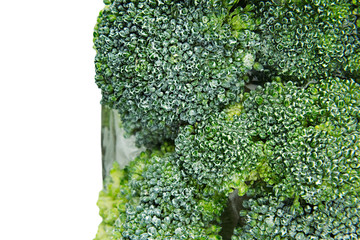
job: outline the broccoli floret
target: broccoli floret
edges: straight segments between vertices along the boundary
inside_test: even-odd
[[[97,203],[100,210],[99,213],[103,220],[99,226],[97,234],[95,240],[111,240],[111,234],[114,229],[114,225],[116,220],[119,216],[124,214],[124,209],[123,207],[128,200],[126,197],[129,193],[129,188],[127,185],[128,180],[126,171],[120,168],[118,163],[114,161],[113,167],[110,171],[109,177],[106,180],[106,188],[99,193],[99,199]]]
[[[125,221],[115,234],[117,238],[123,237],[125,239],[221,239],[218,235],[220,230],[218,217],[219,218],[226,202],[226,197],[220,197],[215,194],[205,194],[197,185],[192,183],[191,178],[185,178],[181,175],[180,170],[175,164],[174,155],[169,155],[164,157],[155,157],[151,158],[144,168],[141,179],[132,180],[129,185],[132,190],[132,197],[139,198],[138,204],[132,205],[127,205],[127,217]]]
[[[226,239],[220,229],[225,227],[222,216],[226,209],[227,199],[234,191],[243,198],[235,209],[239,210],[233,239],[342,239],[359,235],[359,216],[360,174],[359,151],[360,127],[358,123],[360,116],[360,86],[351,79],[327,78],[300,88],[292,83],[271,82],[241,96],[242,101],[229,107],[222,112],[214,114],[205,121],[181,128],[174,146],[163,147],[162,151],[144,153],[123,170],[124,174],[115,176],[120,179],[123,195],[116,194],[116,205],[107,205],[109,215],[103,215],[104,222],[99,229],[107,229],[107,233],[114,239]],[[107,186],[109,194],[113,196],[111,185]]]
[[[244,43],[247,28],[251,28],[251,21],[234,35],[233,30],[228,22],[229,10],[231,2],[225,5],[220,1],[193,1],[115,0],[110,2],[100,14],[94,33],[94,47],[97,52],[95,59],[96,73],[95,79],[98,86],[102,91],[102,104],[106,104],[119,111],[124,127],[129,134],[137,134],[137,145],[153,146],[167,139],[174,139],[177,135],[179,126],[205,120],[209,114],[216,111],[237,100],[245,83],[243,77],[248,70],[252,69],[255,60],[253,51],[247,49]]]
[[[129,186],[129,182],[141,179],[144,169],[146,165],[152,157],[162,157],[168,152],[173,152],[173,147],[165,142],[160,149],[153,149],[152,151],[148,150],[142,153],[132,161],[125,168],[121,168],[118,162],[114,161],[113,166],[105,180],[104,184],[104,188],[99,194],[99,199],[97,204],[100,210],[99,213],[103,220],[99,227],[95,240],[102,240],[113,239],[113,234],[116,228],[114,227],[125,221],[127,216],[126,204],[134,205],[140,200],[136,197],[131,197],[133,189]]]
[[[280,82],[267,83],[264,87],[243,95],[243,101],[201,123],[183,128],[175,142],[177,164],[181,167],[184,176],[192,176],[199,185],[210,186],[216,192],[226,194],[237,188],[240,197],[252,191],[267,192],[262,198],[267,203],[263,203],[264,219],[269,208],[276,208],[269,203],[285,201],[288,207],[296,211],[290,213],[296,219],[296,212],[309,205],[318,210],[317,215],[328,214],[322,211],[322,206],[331,206],[339,201],[347,202],[349,198],[360,195],[360,165],[359,161],[360,117],[360,86],[351,79],[329,78],[320,80],[315,84],[310,84],[305,88],[295,86],[291,81],[284,85]],[[258,231],[257,228],[261,229],[260,233],[246,233],[257,239],[275,239],[271,228],[266,228],[263,222],[254,220],[251,214],[258,215],[257,210],[253,212],[249,211],[245,217],[252,220],[242,227],[247,231]],[[317,223],[311,233],[300,233],[295,239],[306,239],[299,236],[322,236],[331,237],[330,233],[316,228],[323,223]],[[348,207],[355,208],[359,205],[355,204]],[[354,225],[356,229],[360,226]]]
[[[359,3],[351,0],[307,0],[303,1],[293,0],[282,0],[280,1],[251,1],[249,5],[257,19],[257,24],[255,30],[260,36],[260,40],[257,46],[257,57],[260,63],[266,68],[271,69],[270,74],[279,74],[289,77],[294,80],[306,81],[312,78],[327,77],[333,75],[344,75],[353,77],[359,73],[359,53],[360,46],[359,33],[356,25]]]
[[[173,146],[169,145],[163,145],[161,150],[144,152],[122,170],[115,161],[105,188],[100,194],[98,205],[104,221],[100,224],[97,239],[214,239],[221,239],[218,234],[221,229],[219,225],[221,214],[227,201],[226,197],[201,187],[193,181],[191,177],[184,178],[174,159]]]
[[[221,239],[225,240],[256,239],[360,239],[360,84],[360,77],[359,0],[296,0],[262,1],[220,0],[105,0],[106,6],[99,16],[94,35],[96,75],[95,80],[102,93],[102,103],[119,112],[126,135],[135,134],[138,146],[144,145],[148,148],[123,169],[115,162],[100,194],[98,204],[103,221],[100,225],[96,239],[170,239]]]
[[[358,195],[345,195],[331,201],[317,205],[309,204],[303,201],[299,202],[294,206],[294,199],[282,199],[277,197],[272,193],[259,193],[252,195],[250,199],[244,202],[243,216],[246,217],[245,224],[236,228],[231,240],[253,240],[257,239],[272,240],[289,239],[300,240],[311,239],[309,240],[332,239],[359,239],[360,233],[360,226],[359,222],[360,216],[360,201]]]

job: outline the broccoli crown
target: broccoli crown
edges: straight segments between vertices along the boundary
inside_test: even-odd
[[[219,1],[166,1],[140,0],[136,1],[124,0],[115,0],[110,2],[100,14],[94,35],[94,46],[97,52],[95,59],[96,73],[95,79],[97,84],[102,91],[102,103],[109,105],[113,108],[119,110],[125,130],[132,134],[136,134],[138,144],[144,144],[150,146],[154,143],[160,143],[167,139],[174,139],[180,125],[187,124],[193,124],[197,121],[205,120],[209,114],[236,100],[242,89],[244,82],[241,78],[247,71],[251,69],[254,62],[254,56],[252,52],[246,50],[239,38],[240,34],[233,36],[231,26],[225,22],[229,9]]]
[[[147,151],[141,153],[135,160],[131,161],[129,165],[122,169],[116,160],[113,162],[113,166],[105,180],[104,189],[99,194],[99,199],[97,204],[100,210],[99,213],[103,220],[99,227],[95,240],[113,239],[112,237],[115,230],[116,223],[124,221],[126,218],[126,204],[135,205],[138,201],[137,197],[130,198],[132,191],[129,182],[134,180],[140,178],[146,163],[148,162],[150,158],[157,156],[158,157],[164,156],[167,152],[171,151],[172,147],[165,143],[160,149],[147,150]]]
[[[350,0],[307,0],[303,1],[293,0],[283,0],[281,1],[256,1],[250,5],[258,21],[255,30],[259,35],[260,39],[257,49],[257,57],[262,65],[273,70],[272,73],[277,72],[282,75],[288,76],[305,81],[309,78],[327,77],[336,74],[345,74],[354,76],[359,70],[359,48],[360,44],[359,35],[356,25],[356,21],[358,13],[358,2]]]
[[[359,93],[359,87],[353,80],[345,81],[338,78],[330,78],[305,88],[298,87],[289,82],[285,85],[276,82],[268,83],[264,89],[260,88],[244,95],[244,101],[196,125],[183,128],[175,142],[178,159],[178,163],[187,174],[191,174],[200,183],[205,183],[213,182],[218,187],[222,181],[228,183],[232,179],[236,179],[239,174],[244,177],[244,182],[248,178],[262,178],[270,184],[276,183],[277,193],[287,197],[292,197],[295,193],[313,203],[335,197],[334,192],[340,193],[358,188],[358,161],[359,129],[358,120],[360,116]]]
[[[99,206],[103,221],[99,228],[99,239],[142,239],[224,239],[220,229],[224,226],[222,215],[225,211],[228,197],[235,188],[242,199],[236,209],[238,216],[233,239],[357,239],[359,235],[360,174],[359,151],[360,127],[358,123],[360,116],[360,86],[351,79],[327,78],[300,88],[292,83],[270,82],[263,87],[241,95],[241,101],[210,117],[206,121],[181,128],[174,146],[165,144],[160,150],[146,151],[121,171],[116,164],[110,174],[111,178],[106,185],[106,189],[100,193]]]
[[[169,155],[164,157],[154,157],[149,160],[145,167],[140,179],[132,180],[129,184],[132,190],[132,197],[140,198],[138,204],[134,205],[127,205],[127,217],[123,224],[118,224],[119,230],[116,235],[125,239],[220,239],[218,233],[220,230],[218,217],[220,217],[223,207],[226,202],[226,196],[216,201],[216,195],[212,194],[203,194],[197,186],[187,179],[181,176],[179,168],[174,163],[173,155]]]
[[[194,126],[183,127],[175,141],[175,146],[178,166],[182,169],[183,176],[192,176],[199,185],[211,186],[214,191],[225,194],[230,192],[234,189],[238,189],[240,197],[249,191],[265,185],[273,198],[293,202],[292,207],[296,206],[298,202],[311,206],[317,206],[321,210],[320,206],[335,203],[339,199],[343,198],[347,201],[345,196],[360,196],[360,171],[359,152],[360,126],[358,122],[360,118],[360,86],[351,79],[345,80],[338,78],[320,79],[317,84],[310,84],[304,88],[295,86],[291,81],[286,84],[277,82],[267,83],[264,87],[243,95],[243,101],[210,118]],[[312,236],[319,236],[318,231],[309,233]],[[269,227],[265,231],[273,231]],[[333,236],[326,232],[327,237]]]
[[[98,234],[96,239],[221,239],[218,234],[220,230],[219,223],[219,218],[226,203],[226,197],[199,187],[190,177],[185,178],[181,175],[180,170],[175,164],[173,150],[173,146],[165,144],[161,150],[149,151],[143,153],[123,169],[119,169],[117,162],[111,171],[106,188],[101,192],[98,204],[100,208],[100,214],[103,218],[103,222],[100,226]]]
[[[104,0],[106,6],[99,16],[94,35],[96,82],[102,93],[102,103],[120,112],[123,126],[128,135],[135,134],[138,146],[143,144],[149,148],[122,170],[116,162],[100,194],[98,204],[103,221],[100,225],[96,239],[229,239],[235,229],[232,239],[360,239],[360,123],[360,87],[359,83],[360,53],[358,0],[305,0],[257,1],[223,0]],[[261,86],[253,88],[254,82]]]
[[[250,240],[254,239],[275,240],[286,239],[303,240],[308,239],[312,240],[329,239],[336,239],[340,240],[349,239],[359,239],[360,233],[360,225],[359,221],[360,217],[360,201],[358,195],[345,195],[333,200],[317,205],[309,204],[303,201],[297,202],[292,199],[282,199],[276,196],[265,187],[257,189],[259,191],[248,194],[249,199],[243,202],[242,216],[246,217],[245,224],[236,228],[231,240]],[[260,189],[263,191],[261,194]]]

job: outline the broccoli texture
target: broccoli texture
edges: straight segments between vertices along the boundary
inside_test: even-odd
[[[100,194],[99,206],[110,206],[100,229],[110,229],[112,239],[221,239],[221,215],[225,210],[227,198],[234,189],[238,190],[238,195],[246,198],[239,207],[239,220],[232,239],[355,239],[359,236],[360,172],[359,151],[360,127],[358,123],[360,116],[360,86],[351,79],[330,78],[321,80],[304,88],[296,86],[292,83],[270,82],[252,92],[243,94],[239,103],[228,107],[223,112],[210,116],[208,120],[181,128],[179,135],[175,141],[175,146],[163,146],[163,150],[152,153],[144,153],[123,170],[126,174],[110,175],[118,178],[116,186],[122,190],[111,190],[113,185],[108,185],[106,199]],[[111,197],[111,204],[116,202],[116,206],[107,204],[107,199],[115,193],[117,200]],[[114,221],[116,213],[120,216]],[[112,226],[104,225],[111,222]]]
[[[151,238],[156,239],[218,239],[217,234],[220,230],[216,218],[221,215],[222,207],[221,201],[215,201],[212,197],[216,198],[216,194],[203,194],[198,187],[185,178],[181,176],[179,168],[174,163],[173,156],[167,156],[162,158],[156,157],[150,159],[148,164],[146,165],[141,179],[134,180],[130,183],[134,196],[139,197],[139,204],[127,207],[127,217],[118,234],[126,239],[147,239]],[[226,200],[226,198],[221,199]]]
[[[102,220],[95,240],[195,239],[252,240],[329,240],[360,239],[360,51],[360,13],[358,0],[277,0],[271,1],[211,0],[105,0],[105,8],[100,12],[94,34],[96,83],[102,92],[102,104],[119,112],[126,136],[135,135],[137,146],[144,145],[146,150],[123,168],[115,162],[100,194],[98,204]]]
[[[163,1],[145,0],[141,1],[119,0],[110,1],[100,14],[94,35],[94,44],[97,54],[95,59],[96,71],[96,83],[103,92],[102,104],[107,104],[119,111],[125,129],[130,133],[137,135],[137,143],[149,146],[160,143],[166,139],[175,139],[179,126],[185,124],[193,124],[197,121],[205,120],[209,114],[236,100],[245,83],[241,79],[254,63],[254,53],[243,46],[240,36],[245,35],[238,32],[234,36],[231,26],[227,23],[228,9],[221,1],[201,1],[193,3],[189,1]]]
[[[306,88],[299,88],[291,82],[284,84],[277,82],[267,83],[264,87],[243,95],[243,101],[197,125],[183,128],[175,142],[178,164],[183,170],[183,174],[191,176],[201,185],[211,186],[213,191],[226,194],[234,189],[239,189],[239,195],[250,199],[245,201],[242,207],[243,222],[237,231],[240,239],[314,239],[344,239],[351,236],[358,236],[360,226],[358,221],[359,213],[354,210],[359,208],[360,174],[359,150],[360,128],[358,122],[360,118],[360,86],[352,80],[345,81],[338,78],[321,79],[317,84],[311,84]],[[349,209],[354,215],[340,217],[334,213],[336,207]],[[275,214],[278,209],[287,213],[283,215]],[[335,226],[327,224],[335,220],[339,223]],[[326,218],[329,213],[334,219]],[[313,218],[314,222],[308,222]]]
[[[242,96],[245,100],[241,103],[227,109],[221,114],[210,117],[209,121],[204,121],[194,126],[185,127],[179,134],[175,142],[179,163],[187,174],[191,175],[201,184],[211,183],[217,186],[222,186],[222,180],[226,186],[225,191],[230,190],[238,180],[238,176],[245,177],[242,181],[256,180],[260,178],[272,185],[276,184],[275,191],[285,197],[292,197],[297,194],[313,204],[323,200],[329,200],[335,196],[334,192],[342,193],[359,188],[359,184],[357,172],[358,159],[353,157],[357,154],[359,131],[358,120],[360,116],[359,97],[359,86],[353,80],[345,81],[338,78],[330,78],[315,84],[310,84],[306,89],[297,87],[291,82],[284,84],[275,82],[266,84],[265,88],[260,88]]]
[[[172,147],[165,144],[159,149],[149,150],[141,153],[139,156],[123,169],[121,169],[118,163],[114,162],[109,174],[105,180],[105,184],[104,190],[101,191],[99,195],[98,206],[100,210],[100,215],[103,220],[99,227],[95,240],[100,240],[113,239],[113,233],[115,230],[117,225],[125,221],[127,212],[126,208],[126,204],[135,205],[139,202],[139,197],[131,197],[132,193],[132,190],[130,186],[130,182],[140,178],[147,163],[152,157],[160,157],[166,154],[166,152],[172,151]]]
[[[149,151],[143,153],[122,170],[115,163],[106,188],[100,194],[99,202],[100,214],[103,218],[96,239],[221,239],[218,234],[221,229],[219,225],[219,218],[226,203],[226,197],[220,196],[215,192],[206,192],[206,189],[200,188],[191,178],[182,176],[173,156],[174,146],[164,144],[161,150]]]
[[[120,208],[129,200],[125,198],[129,193],[129,188],[127,185],[128,181],[126,171],[120,169],[119,164],[115,162],[109,176],[106,180],[106,189],[100,192],[99,196],[98,205],[100,211],[99,213],[103,220],[99,226],[97,234],[95,240],[111,240],[110,234],[114,229],[115,222],[121,213],[122,215],[125,210]]]
[[[334,200],[318,205],[312,205],[305,202],[299,203],[299,207],[294,207],[293,201],[289,199],[285,200],[277,197],[270,193],[255,194],[253,193],[250,199],[243,204],[246,211],[246,225],[236,228],[231,240],[244,240],[261,239],[268,240],[293,239],[297,240],[304,239],[316,240],[323,239],[359,239],[360,232],[359,229],[359,219],[360,215],[359,211],[360,205],[358,195],[350,195],[342,196]]]
[[[359,3],[355,1],[341,0],[306,0],[302,1],[294,0],[282,0],[280,1],[252,1],[251,8],[258,20],[255,30],[261,39],[256,47],[259,61],[263,65],[270,68],[283,75],[304,81],[308,78],[321,77],[326,77],[336,74],[341,74],[352,75],[359,72],[359,48],[360,46],[359,35],[356,24]]]

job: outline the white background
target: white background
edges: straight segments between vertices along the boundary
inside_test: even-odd
[[[97,198],[102,185],[101,171],[100,124],[100,103],[101,94],[94,82],[94,59],[95,51],[92,47],[92,34],[98,13],[105,6],[101,0],[19,0],[15,1],[1,1],[0,6],[0,163],[0,240],[90,240],[95,237],[98,225],[101,221],[96,204]]]

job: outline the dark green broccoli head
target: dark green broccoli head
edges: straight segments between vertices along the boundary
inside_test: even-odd
[[[116,168],[111,173],[112,179],[100,195],[99,204],[104,221],[99,228],[98,238],[131,239],[221,239],[221,228],[228,224],[222,216],[226,209],[227,199],[234,190],[241,196],[240,205],[234,207],[240,214],[234,218],[238,222],[232,239],[355,239],[359,237],[360,169],[359,155],[360,141],[360,126],[358,122],[360,118],[360,86],[353,81],[336,78],[329,78],[300,88],[291,83],[273,82],[243,95],[240,103],[231,106],[222,112],[214,114],[206,121],[182,128],[174,146],[164,145],[161,150],[148,151],[143,153],[123,170]]]
[[[226,221],[230,220],[230,232],[235,225],[234,239],[360,239],[360,161],[360,114],[359,57],[359,34],[356,28],[359,2],[354,0],[258,1],[220,0],[174,0],[107,0],[105,9],[100,13],[94,35],[96,74],[96,81],[103,94],[102,103],[119,110],[126,133],[137,135],[137,143],[152,147],[169,139],[174,140],[175,146],[164,145],[159,151],[155,147],[142,154],[122,170],[115,164],[98,203],[103,220],[96,239],[222,239],[229,239],[229,232],[224,232]],[[266,84],[248,93],[243,91],[246,79],[260,78],[259,71]],[[229,205],[228,198],[235,200]],[[223,217],[226,212],[232,216]]]
[[[95,59],[96,71],[96,83],[102,91],[102,103],[119,110],[125,128],[128,133],[137,135],[138,144],[150,145],[161,142],[165,139],[175,139],[179,125],[190,124],[205,120],[210,113],[217,111],[231,102],[238,100],[238,96],[241,92],[245,82],[240,78],[253,67],[254,59],[252,52],[243,48],[238,34],[233,37],[230,25],[225,23],[228,10],[220,1],[165,1],[141,0],[137,1],[123,0],[114,0],[100,13],[94,35],[94,44],[97,54]]]
[[[173,146],[165,144],[160,150],[149,151],[144,152],[126,167],[121,170],[115,162],[105,188],[100,194],[98,204],[103,221],[99,228],[97,239],[180,239],[221,239],[219,235],[220,230],[220,216],[226,203],[226,196],[220,195],[213,191],[209,191],[195,183],[190,176],[184,177],[176,163],[173,153]]]
[[[218,235],[220,230],[219,223],[219,218],[226,202],[226,196],[218,200],[216,195],[212,194],[204,194],[202,190],[198,186],[182,176],[179,168],[174,163],[174,155],[169,155],[164,157],[154,157],[149,160],[144,168],[141,179],[132,180],[129,185],[132,190],[132,198],[138,198],[139,202],[135,205],[127,204],[127,215],[126,220],[122,223],[118,222],[115,227],[119,226],[115,232],[116,239],[151,239],[221,239]]]
[[[258,33],[260,37],[257,48],[258,52],[257,58],[260,63],[267,68],[272,69],[271,74],[279,74],[303,81],[307,81],[308,78],[328,77],[334,75],[347,75],[354,76],[359,74],[359,59],[360,54],[359,49],[360,44],[359,35],[356,25],[359,4],[351,0],[307,0],[303,1],[293,0],[283,0],[279,1],[249,1],[255,15],[259,23],[254,31]]]
[[[194,126],[183,128],[175,142],[179,163],[186,173],[193,176],[201,184],[213,183],[217,186],[221,186],[222,181],[225,185],[241,176],[243,181],[262,179],[275,187],[279,195],[286,197],[292,197],[298,195],[310,203],[315,204],[320,201],[331,200],[339,194],[356,191],[359,187],[359,164],[358,159],[360,106],[359,102],[360,88],[353,80],[346,81],[338,78],[330,78],[304,88],[295,86],[290,82],[285,85],[276,82],[266,84],[266,88],[260,88],[245,95],[242,103],[229,108],[222,113]]]
[[[358,195],[347,195],[341,196],[333,200],[316,205],[309,204],[304,201],[297,201],[293,199],[282,199],[275,196],[273,192],[267,192],[266,188],[259,188],[257,192],[249,193],[250,198],[243,203],[244,210],[240,213],[246,219],[243,225],[236,228],[231,240],[253,240],[257,239],[272,240],[290,239],[297,240],[309,240],[332,239],[342,240],[347,239],[359,239],[360,233],[360,200]]]
[[[240,196],[250,191],[257,191],[261,187],[267,189],[269,196],[280,201],[286,201],[291,208],[310,206],[321,210],[321,206],[328,206],[343,198],[348,201],[346,196],[360,196],[360,164],[359,160],[360,134],[360,127],[358,123],[360,119],[360,86],[352,80],[345,80],[337,78],[328,78],[304,87],[298,87],[290,82],[286,84],[275,82],[266,84],[264,88],[260,88],[245,95],[242,102],[229,108],[222,113],[212,117],[208,120],[193,126],[183,128],[175,142],[178,166],[183,170],[183,176],[191,175],[199,185],[210,186],[217,192],[225,194],[230,192],[234,189],[238,189]],[[312,232],[305,236],[321,236],[317,233]],[[254,230],[257,226],[245,226]],[[262,232],[263,236],[272,236]]]

